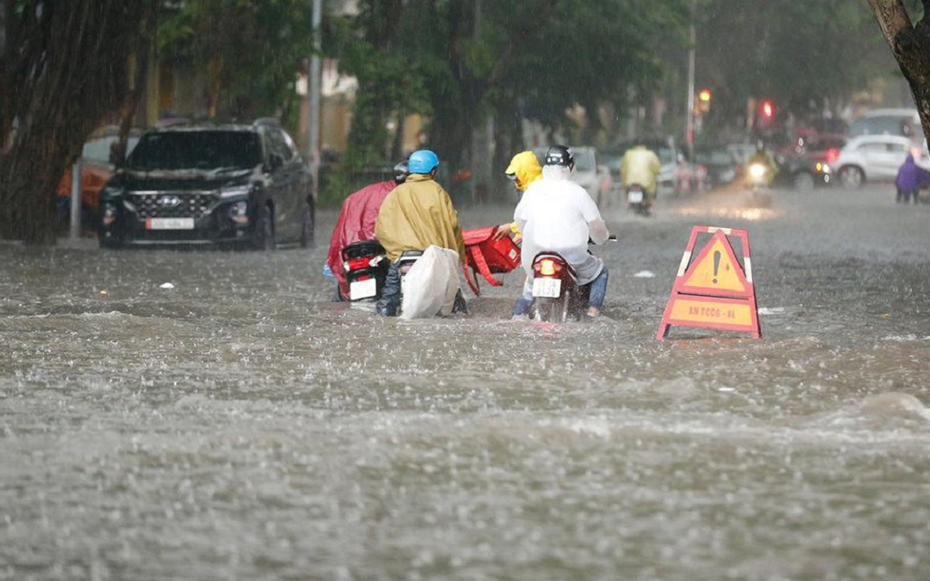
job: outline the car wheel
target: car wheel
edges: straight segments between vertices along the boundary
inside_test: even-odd
[[[312,206],[309,205],[303,210],[301,222],[301,231],[300,244],[301,248],[311,248],[314,246],[315,224],[315,214]]]
[[[814,189],[815,184],[813,175],[809,172],[805,171],[799,171],[794,176],[794,186],[796,190],[803,191],[810,191]]]
[[[252,242],[252,247],[257,250],[273,250],[276,246],[275,242],[272,211],[270,207],[266,207],[263,211],[259,222],[257,225]]]
[[[846,166],[841,169],[838,175],[839,182],[844,188],[851,189],[858,189],[863,185],[865,178],[863,171],[859,168],[854,166]]]

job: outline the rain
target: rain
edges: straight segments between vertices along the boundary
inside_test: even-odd
[[[102,246],[97,227],[71,237],[66,223],[51,246],[0,237],[0,579],[514,579],[920,580],[930,568],[930,243],[930,208],[924,188],[914,204],[896,203],[894,178],[803,186],[783,178],[757,191],[739,179],[686,191],[659,191],[651,216],[628,210],[620,186],[600,211],[614,240],[591,248],[610,270],[602,315],[591,321],[545,322],[510,318],[526,276],[521,268],[497,274],[501,287],[479,280],[479,296],[461,282],[469,313],[411,320],[377,315],[372,302],[334,301],[335,283],[322,272],[341,207],[318,192],[312,247],[284,238],[274,249]],[[657,339],[694,226],[746,230],[751,248],[751,275],[761,338],[745,331],[672,325],[666,338]],[[452,197],[463,229],[510,223],[518,197],[500,171],[488,200],[456,190]],[[736,243],[737,267],[746,270],[745,248]]]

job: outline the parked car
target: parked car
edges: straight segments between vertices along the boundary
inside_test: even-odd
[[[575,161],[575,166],[572,176],[572,180],[581,185],[598,205],[602,210],[610,205],[611,191],[614,186],[607,166],[598,164],[599,159],[597,149],[591,146],[570,146],[569,148]],[[543,165],[548,147],[533,149],[541,165]]]
[[[916,149],[910,138],[892,135],[863,135],[851,139],[840,151],[834,164],[839,184],[846,188],[859,188],[867,181],[882,180],[893,180],[909,152]],[[917,157],[925,157],[925,148],[923,154],[917,150]]]
[[[99,195],[105,184],[113,175],[118,160],[112,159],[112,149],[119,139],[119,128],[115,126],[106,126],[94,132],[82,147],[82,153],[77,161],[81,168],[81,178],[80,182],[82,210],[82,223],[95,228],[98,218]],[[63,217],[67,215],[70,204],[72,184],[72,171],[70,167],[62,177],[58,186],[57,193],[59,212]],[[132,151],[139,139],[141,131],[137,129],[131,129],[127,139],[127,154]]]
[[[231,244],[259,249],[273,249],[278,242],[296,242],[305,247],[313,244],[315,203],[309,167],[303,162],[290,136],[273,120],[259,120],[250,125],[179,125],[152,130],[144,134],[126,161],[101,192],[99,239],[102,246]]]
[[[846,138],[841,135],[822,135],[798,141],[795,154],[787,156],[783,170],[787,171],[794,188],[803,191],[809,191],[815,187],[832,184],[834,180],[834,169],[840,150],[846,144]]]

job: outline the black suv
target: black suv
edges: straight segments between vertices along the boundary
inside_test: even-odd
[[[259,249],[273,249],[277,242],[299,242],[304,248],[313,244],[315,209],[310,170],[302,161],[290,136],[274,120],[260,120],[250,125],[180,125],[148,131],[142,136],[130,155],[101,192],[99,238],[102,247],[117,247],[128,245],[190,245],[211,244],[244,246]]]

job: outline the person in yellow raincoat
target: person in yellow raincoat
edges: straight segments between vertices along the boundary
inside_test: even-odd
[[[388,258],[391,262],[381,297],[376,306],[377,313],[384,316],[396,316],[401,302],[401,275],[395,263],[405,251],[424,251],[430,244],[456,251],[463,264],[466,258],[462,230],[449,194],[434,179],[439,163],[438,157],[431,150],[417,150],[410,155],[408,162],[409,175],[404,183],[395,188],[383,201],[375,225],[375,232],[377,239],[385,249]],[[460,291],[453,306],[453,312],[468,312]]]
[[[518,191],[523,192],[533,183],[542,178],[542,170],[537,157],[532,151],[525,151],[515,154],[505,172],[506,177],[513,182],[514,186]],[[499,225],[495,234],[497,238],[512,234],[514,241],[519,244],[522,240],[522,236],[517,227],[515,222]]]
[[[626,152],[623,157],[620,170],[621,180],[625,191],[628,191],[631,186],[638,185],[644,189],[646,207],[650,212],[655,200],[657,189],[657,179],[661,169],[661,164],[657,155],[643,145],[637,145]]]

